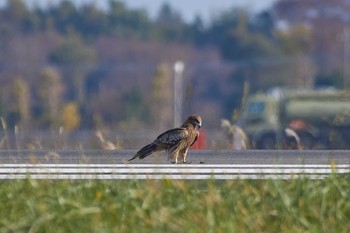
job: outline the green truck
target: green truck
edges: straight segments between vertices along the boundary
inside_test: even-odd
[[[251,148],[258,149],[286,149],[286,136],[284,132],[288,128],[294,130],[300,138],[303,149],[350,149],[350,92],[331,89],[327,90],[291,90],[275,89],[266,93],[253,95],[248,98],[240,118],[238,124],[245,132],[250,142]]]

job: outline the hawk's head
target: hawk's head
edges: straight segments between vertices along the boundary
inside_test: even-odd
[[[191,124],[195,127],[201,128],[202,124],[202,119],[199,115],[195,114],[194,115],[190,115],[186,120],[184,123],[184,125],[187,124]]]

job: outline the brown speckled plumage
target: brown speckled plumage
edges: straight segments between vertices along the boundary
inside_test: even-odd
[[[130,161],[138,157],[142,159],[155,152],[164,150],[168,151],[170,157],[175,159],[175,163],[187,163],[186,158],[189,147],[194,144],[197,139],[199,135],[198,128],[200,128],[202,123],[202,118],[198,115],[190,115],[182,125],[178,128],[171,129],[161,134],[151,143],[147,145],[138,151],[129,161]]]

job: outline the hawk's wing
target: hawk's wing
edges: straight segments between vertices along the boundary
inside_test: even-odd
[[[157,143],[160,143],[168,149],[178,144],[179,142],[187,137],[189,133],[188,132],[185,128],[176,128],[167,131],[158,136],[156,140]]]

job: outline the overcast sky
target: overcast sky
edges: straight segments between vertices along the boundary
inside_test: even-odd
[[[151,16],[155,16],[157,13],[162,3],[166,1],[170,3],[173,7],[181,13],[184,19],[188,20],[192,20],[195,15],[199,14],[205,19],[210,19],[211,16],[217,14],[217,13],[234,6],[245,7],[254,11],[258,11],[271,5],[275,0],[172,0],[123,0],[127,5],[132,8],[145,8],[149,12]],[[37,3],[38,5],[42,5],[55,4],[61,0],[22,0],[25,2],[30,4]],[[86,2],[95,2],[97,5],[106,6],[109,0],[70,0],[73,2],[80,4]],[[0,0],[0,6],[7,2],[9,0]]]

